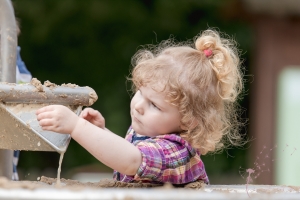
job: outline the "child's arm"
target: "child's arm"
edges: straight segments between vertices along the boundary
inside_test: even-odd
[[[66,134],[70,134],[72,138],[76,141],[95,157],[106,165],[123,174],[130,175],[135,175],[142,161],[142,157],[140,151],[133,145],[121,137],[107,130],[97,127],[86,120],[77,116],[77,115],[65,106],[57,105],[50,105],[40,109],[36,112],[39,123],[43,129]]]

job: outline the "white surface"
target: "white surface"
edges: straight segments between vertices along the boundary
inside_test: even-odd
[[[199,190],[174,188],[172,189],[163,188],[127,189],[114,188],[108,189],[88,189],[77,191],[64,189],[46,188],[33,190],[19,189],[12,189],[8,190],[0,189],[0,199],[11,200],[53,200],[86,199],[94,200],[111,199],[115,200],[134,199],[144,200],[149,199],[157,200],[159,199],[172,200],[209,199],[250,199],[300,199],[300,193],[289,187],[281,186],[259,185],[248,185],[248,192],[250,196],[247,194],[245,185],[211,185]]]

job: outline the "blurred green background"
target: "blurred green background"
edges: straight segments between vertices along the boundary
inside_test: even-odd
[[[56,84],[69,83],[74,83],[81,86],[91,86],[98,95],[99,99],[92,107],[100,111],[106,119],[106,127],[123,137],[130,124],[129,105],[131,96],[130,85],[126,82],[126,78],[131,68],[131,58],[140,46],[146,44],[156,44],[162,40],[168,39],[172,35],[179,41],[191,39],[201,31],[210,27],[216,28],[234,38],[240,46],[245,74],[249,72],[249,59],[252,47],[252,30],[246,20],[235,14],[239,12],[239,2],[234,0],[97,0],[13,0],[16,17],[20,20],[21,33],[19,37],[19,45],[22,49],[21,55],[32,75],[42,82],[48,80]],[[239,168],[247,166],[247,147],[239,149],[230,149],[220,154],[208,155],[202,157],[212,184],[218,184],[245,183],[239,173]],[[59,160],[59,154],[54,152],[32,152],[22,151],[18,165],[20,180],[33,180],[42,175],[56,177],[56,172]],[[112,170],[106,167],[93,157],[74,141],[71,141],[62,163],[62,178],[71,178],[75,173],[87,171],[94,172],[111,172]],[[248,81],[246,81],[245,97],[239,102],[245,110],[242,117],[247,118],[248,100]],[[241,131],[247,134],[247,126]]]

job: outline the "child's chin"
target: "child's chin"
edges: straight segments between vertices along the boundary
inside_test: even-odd
[[[139,127],[140,126],[134,124],[133,122],[131,126],[132,128],[135,132],[136,134],[146,136],[150,136],[146,134],[148,133],[145,133],[145,131]]]
[[[135,123],[133,122],[131,126],[133,130],[137,133],[141,132],[141,130],[139,126]]]

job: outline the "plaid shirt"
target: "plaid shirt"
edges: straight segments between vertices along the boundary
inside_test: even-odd
[[[210,183],[206,173],[204,165],[200,157],[200,153],[190,146],[186,141],[176,134],[170,134],[153,137],[143,136],[137,136],[134,130],[130,127],[125,138],[139,149],[142,155],[142,162],[135,176],[128,176],[115,171],[114,172],[114,179],[125,182],[134,182],[139,181],[157,183],[164,183],[168,182],[174,184],[184,184],[199,180],[201,180],[208,184]]]

